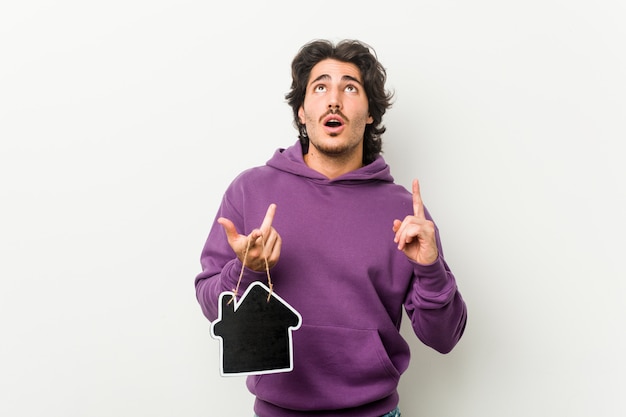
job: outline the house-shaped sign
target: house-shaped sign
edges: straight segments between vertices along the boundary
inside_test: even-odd
[[[220,339],[220,372],[222,376],[262,374],[293,371],[293,347],[292,332],[300,327],[302,319],[298,312],[261,282],[257,281],[251,284],[239,300],[235,300],[233,292],[224,292],[220,294],[218,309],[218,317],[211,325],[211,336],[216,339]]]

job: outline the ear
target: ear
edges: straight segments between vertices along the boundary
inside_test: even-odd
[[[298,113],[299,122],[303,125],[305,125],[305,121],[303,105],[302,104],[299,108]]]
[[[368,115],[367,123],[365,124],[372,124],[374,120],[372,116],[370,115]]]

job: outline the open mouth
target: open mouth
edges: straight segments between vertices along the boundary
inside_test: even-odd
[[[324,126],[331,128],[337,128],[342,126],[345,124],[343,115],[339,114],[328,114],[324,117],[323,122]]]
[[[336,119],[330,119],[326,121],[325,126],[332,128],[336,128],[342,126],[343,124],[344,123],[340,120]]]
[[[322,121],[322,123],[327,134],[331,136],[337,136],[341,134],[345,127],[346,123],[345,118],[340,114],[327,114]]]

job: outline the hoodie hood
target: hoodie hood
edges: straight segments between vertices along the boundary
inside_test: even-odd
[[[344,182],[348,183],[368,181],[374,181],[393,182],[394,180],[390,172],[390,168],[380,154],[372,163],[333,179],[329,179],[320,173],[308,167],[304,161],[303,157],[302,146],[298,140],[295,144],[287,148],[279,148],[267,162],[267,166],[286,172],[313,180],[317,182],[336,183]]]

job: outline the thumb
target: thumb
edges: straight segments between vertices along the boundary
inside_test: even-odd
[[[226,234],[227,238],[229,242],[233,242],[239,235],[233,222],[226,218],[220,217],[217,221],[223,228]]]

